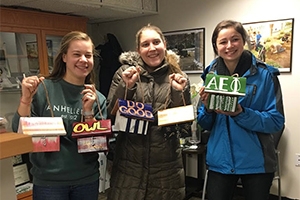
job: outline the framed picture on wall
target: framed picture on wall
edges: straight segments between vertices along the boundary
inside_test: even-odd
[[[205,29],[203,28],[199,28],[195,29],[191,29],[165,32],[164,33],[167,43],[167,49],[175,52],[180,58],[180,65],[182,70],[187,73],[202,73],[204,68],[204,41],[205,41],[204,37]]]
[[[291,72],[292,66],[293,33],[294,23],[294,18],[289,19],[273,20],[267,21],[247,23],[242,24],[248,33],[249,37],[249,43],[246,48],[251,50],[252,53],[258,58],[264,62],[268,64],[278,68],[280,72]]]

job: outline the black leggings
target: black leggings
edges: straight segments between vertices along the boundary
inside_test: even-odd
[[[242,182],[244,195],[246,200],[269,200],[269,194],[270,188],[272,184],[274,173],[249,174],[243,175],[227,175],[211,171],[209,171],[208,174],[207,190],[207,194],[208,200],[232,200],[237,183],[238,179],[241,178]]]

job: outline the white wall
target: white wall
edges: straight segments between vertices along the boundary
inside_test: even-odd
[[[281,19],[294,18],[293,50],[292,73],[282,73],[280,77],[283,93],[286,121],[286,128],[279,145],[281,153],[282,179],[282,195],[289,198],[296,199],[300,199],[300,167],[295,167],[295,154],[300,152],[300,136],[299,132],[300,128],[300,107],[297,101],[300,96],[300,91],[298,87],[300,86],[300,60],[296,58],[300,52],[299,40],[300,30],[300,17],[299,12],[300,4],[300,0],[250,0],[189,0],[160,0],[159,5],[159,15],[150,16],[114,22],[90,25],[88,30],[94,41],[95,45],[103,42],[103,35],[109,33],[113,33],[118,39],[121,45],[124,50],[135,50],[135,35],[137,30],[148,23],[159,26],[164,31],[169,31],[205,27],[205,66],[215,57],[210,43],[212,30],[218,22],[224,19],[231,19],[239,21],[243,23]],[[200,78],[200,74],[190,74],[191,82],[199,82]],[[276,195],[277,186],[274,181],[271,192]]]

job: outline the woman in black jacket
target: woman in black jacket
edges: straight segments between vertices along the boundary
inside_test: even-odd
[[[108,196],[108,200],[126,200],[130,199],[141,200],[152,200],[156,199],[165,200],[182,200],[185,195],[184,172],[181,151],[179,141],[179,135],[166,132],[165,128],[158,126],[157,115],[157,111],[167,108],[175,107],[184,105],[182,93],[186,104],[190,104],[189,82],[185,73],[181,71],[178,63],[179,59],[175,53],[166,50],[166,41],[160,29],[156,26],[148,25],[138,31],[136,36],[137,52],[128,52],[124,53],[120,56],[120,60],[123,65],[118,69],[113,78],[108,97],[108,112],[110,113],[114,106],[117,99],[124,99],[126,93],[127,100],[131,100],[137,102],[143,102],[152,105],[153,109],[154,121],[149,123],[147,134],[144,135],[121,132],[118,134],[111,178],[111,188]]]

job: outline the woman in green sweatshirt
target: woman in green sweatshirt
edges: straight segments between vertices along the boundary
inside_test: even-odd
[[[57,55],[52,73],[47,78],[35,76],[25,77],[22,81],[22,94],[17,112],[14,115],[12,127],[15,132],[17,132],[20,118],[25,116],[40,117],[51,117],[51,113],[47,100],[48,97],[55,117],[62,117],[67,134],[64,136],[60,136],[60,151],[31,153],[30,156],[32,167],[30,171],[33,176],[33,200],[81,200],[85,199],[94,200],[98,200],[99,173],[98,152],[82,153],[78,153],[77,140],[72,137],[72,124],[76,122],[93,120],[97,119],[106,118],[107,113],[106,108],[106,98],[93,86],[92,73],[94,62],[93,57],[95,53],[95,48],[90,37],[86,34],[78,31],[74,31],[67,34],[63,37],[59,51]],[[99,99],[101,114],[99,111],[96,99]],[[47,94],[42,83],[46,84]]]

